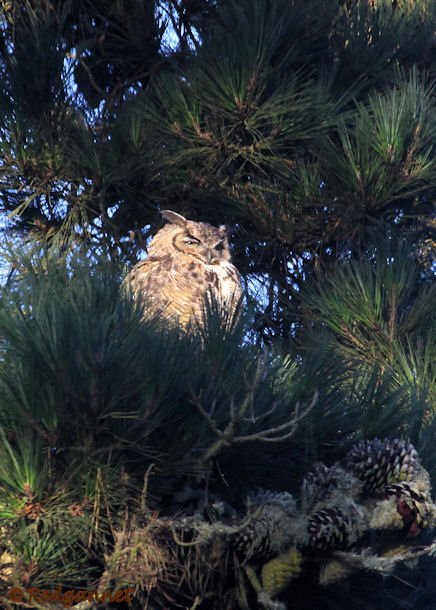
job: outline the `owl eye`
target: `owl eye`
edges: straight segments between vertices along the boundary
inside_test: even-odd
[[[215,247],[215,250],[220,252],[224,250],[224,246],[223,242],[218,243]]]
[[[188,237],[184,239],[184,243],[188,245],[198,245],[200,242],[196,238],[192,237]]]

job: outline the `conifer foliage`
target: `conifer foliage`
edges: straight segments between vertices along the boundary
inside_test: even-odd
[[[432,0],[65,0],[1,0],[0,7],[0,199],[3,280],[0,303],[0,606],[15,609],[10,587],[98,591],[99,601],[76,597],[79,610],[110,607],[102,593],[132,587],[133,600],[112,607],[224,610],[433,609],[435,596],[436,510],[430,486],[436,479],[434,272],[436,167],[436,6]],[[231,226],[233,258],[246,288],[244,310],[232,326],[211,306],[204,333],[169,328],[146,316],[123,282],[127,269],[146,252],[148,239],[161,227],[161,209],[172,209],[191,219]],[[53,603],[38,598],[35,607],[54,608]]]

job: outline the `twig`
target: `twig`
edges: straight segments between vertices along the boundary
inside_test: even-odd
[[[201,396],[192,396],[192,402],[207,422],[209,426],[217,438],[215,442],[207,449],[201,461],[205,463],[215,457],[223,448],[223,447],[251,442],[282,442],[289,439],[295,434],[300,422],[314,407],[318,400],[319,393],[316,390],[310,404],[300,413],[300,402],[296,405],[292,419],[274,427],[250,434],[237,436],[236,433],[237,427],[240,421],[246,421],[244,416],[249,406],[253,404],[254,400],[254,392],[256,385],[259,381],[259,367],[254,381],[250,388],[250,390],[240,407],[236,409],[233,399],[230,401],[229,410],[230,419],[224,430],[219,429],[211,414],[206,411],[201,403]],[[255,423],[264,418],[266,414],[262,414],[257,418],[250,420]],[[276,402],[267,414],[272,414],[277,407]]]
[[[367,553],[358,554],[350,552],[338,551],[333,554],[339,560],[353,568],[360,569],[364,568],[371,571],[375,571],[388,574],[392,571],[397,563],[410,561],[422,556],[431,554],[436,552],[436,540],[424,547],[411,547],[413,549],[400,552],[396,555],[385,557],[380,557]]]
[[[204,542],[207,542],[207,538],[204,538],[200,536],[195,540],[190,542],[185,542],[180,539],[176,533],[175,529],[170,525],[169,528],[176,544],[182,547],[189,547],[196,546]]]
[[[193,604],[189,610],[196,610],[199,606],[202,601],[200,597],[198,596],[196,596],[196,597]]]
[[[151,463],[148,467],[144,475],[144,481],[142,490],[141,494],[141,498],[140,502],[141,510],[144,514],[146,511],[146,500],[148,493],[148,483],[151,472],[155,465],[154,463]]]

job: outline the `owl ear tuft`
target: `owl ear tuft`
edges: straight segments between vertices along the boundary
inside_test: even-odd
[[[219,230],[222,236],[228,239],[233,231],[233,227],[229,225],[224,225],[224,224],[219,226]]]
[[[164,219],[173,224],[179,225],[180,226],[185,227],[187,223],[187,220],[181,215],[173,211],[169,210],[162,210],[161,213]]]

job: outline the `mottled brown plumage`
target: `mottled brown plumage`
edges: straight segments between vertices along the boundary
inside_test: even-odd
[[[126,280],[135,296],[145,303],[145,316],[150,317],[156,316],[184,327],[191,323],[203,325],[207,302],[216,303],[230,321],[233,317],[242,295],[240,276],[236,268],[231,262],[226,226],[215,227],[207,223],[190,221],[173,211],[163,211],[162,214],[168,222],[154,237],[150,245],[147,259],[138,263],[128,275]]]

